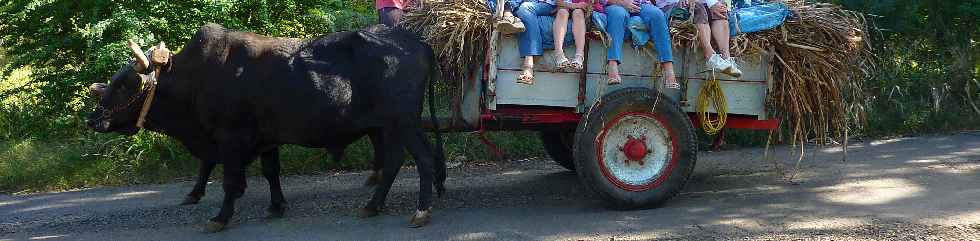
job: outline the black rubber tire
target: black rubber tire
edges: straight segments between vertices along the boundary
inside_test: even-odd
[[[574,131],[569,131],[565,132],[561,131],[540,131],[540,136],[544,147],[551,159],[561,166],[569,170],[574,171],[575,167],[573,154],[574,140]]]
[[[659,94],[656,90],[645,88],[625,88],[606,95],[598,102],[594,104],[581,120],[576,131],[574,149],[575,165],[581,182],[605,201],[609,208],[623,210],[657,207],[677,194],[689,180],[696,163],[698,148],[694,129],[687,115],[672,100]],[[597,137],[601,135],[606,126],[623,113],[646,113],[656,117],[661,125],[668,129],[670,137],[674,143],[673,154],[676,158],[672,168],[667,168],[661,176],[663,180],[643,190],[625,190],[604,175],[596,153],[598,142]]]

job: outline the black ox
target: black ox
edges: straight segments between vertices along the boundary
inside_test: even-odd
[[[206,232],[221,231],[233,215],[235,200],[243,194],[245,187],[245,166],[261,155],[263,174],[269,183],[271,194],[269,213],[281,215],[286,203],[280,187],[278,147],[286,143],[337,151],[363,135],[370,135],[376,148],[375,160],[383,160],[383,176],[371,199],[359,212],[364,217],[376,216],[383,208],[387,194],[403,162],[402,155],[406,149],[415,159],[420,177],[418,207],[410,222],[412,226],[424,226],[431,218],[432,187],[444,192],[445,166],[439,133],[435,153],[423,131],[420,117],[425,90],[428,86],[431,110],[434,83],[438,72],[432,49],[413,34],[402,29],[374,26],[364,30],[336,33],[309,40],[266,37],[252,33],[227,30],[218,24],[209,24],[202,27],[177,55],[171,55],[163,44],[150,50],[150,59],[131,42],[135,60],[115,74],[109,84],[93,84],[91,90],[101,97],[98,108],[88,117],[87,124],[96,131],[134,134],[141,128],[165,134],[179,140],[191,154],[202,160],[202,175],[216,163],[224,164],[223,182],[224,198],[220,212],[206,224]]]

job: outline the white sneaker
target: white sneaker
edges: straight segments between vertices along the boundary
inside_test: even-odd
[[[718,54],[714,54],[707,60],[706,65],[707,69],[719,72],[723,72],[731,68],[731,63],[723,58]]]
[[[731,57],[726,61],[729,63],[729,68],[721,72],[728,75],[729,75],[733,77],[738,78],[742,75],[742,71],[739,69],[737,64],[735,58]]]

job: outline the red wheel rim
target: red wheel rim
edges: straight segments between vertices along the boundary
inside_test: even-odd
[[[642,192],[659,187],[670,175],[677,162],[678,151],[676,135],[670,125],[660,116],[650,112],[626,112],[618,115],[609,122],[605,124],[596,141],[596,156],[602,175],[619,188],[627,191]],[[652,147],[648,143],[657,141],[655,136],[649,139],[644,135],[637,138],[627,138],[623,144],[614,143],[608,140],[611,131],[629,128],[624,121],[628,119],[642,119],[648,123],[656,123],[660,128],[660,138],[666,139],[667,145],[656,145]],[[639,178],[643,181],[631,180],[624,180],[622,171],[611,169],[610,165],[614,168],[622,168],[619,162],[623,162],[627,165],[634,165],[632,172],[643,171],[640,175],[647,178]],[[659,155],[665,157],[662,161],[663,166],[659,168],[653,167],[643,167],[643,165],[657,165],[657,163],[644,163],[643,158],[654,158]],[[623,153],[623,158],[609,157],[605,154],[610,152],[611,145],[618,145],[619,151]],[[639,139],[648,144],[642,147],[636,146]],[[651,168],[660,171],[656,173],[647,173]],[[640,153],[645,151],[653,154]]]

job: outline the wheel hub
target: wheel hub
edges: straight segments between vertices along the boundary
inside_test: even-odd
[[[619,187],[625,190],[638,192],[654,188],[666,178],[675,152],[672,136],[663,121],[659,120],[655,114],[646,112],[632,112],[619,115],[606,124],[598,139],[597,155],[603,175]]]
[[[645,165],[643,160],[651,151],[645,146],[646,138],[644,137],[639,138],[641,139],[637,139],[630,137],[625,144],[620,150],[624,152],[626,159],[624,164],[628,165],[632,162],[635,162],[640,165]]]

